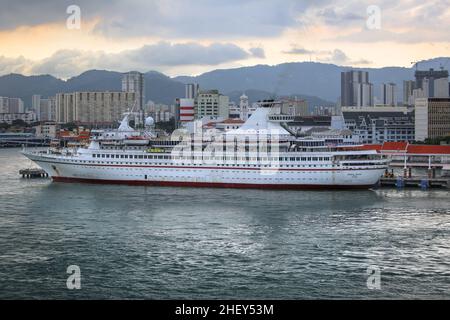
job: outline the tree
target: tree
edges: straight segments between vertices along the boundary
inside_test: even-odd
[[[7,130],[11,127],[8,123],[4,122],[5,123],[0,123],[0,130]]]
[[[170,121],[164,122],[158,122],[155,124],[155,128],[163,130],[167,132],[173,132],[175,129],[175,122],[173,117]]]
[[[70,131],[74,130],[75,129],[79,127],[75,124],[76,123],[71,122],[67,123],[61,124],[61,129],[66,129]]]
[[[27,124],[24,120],[20,119],[17,119],[12,121],[12,126],[19,127],[26,127],[27,125]]]

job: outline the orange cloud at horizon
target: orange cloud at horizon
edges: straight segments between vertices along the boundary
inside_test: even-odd
[[[127,49],[140,47],[142,39],[123,39],[116,41],[100,36],[93,31],[99,19],[94,19],[89,21],[82,20],[81,28],[72,30],[67,28],[65,22],[44,24],[33,26],[22,26],[12,30],[4,31],[0,31],[0,41],[3,45],[0,48],[0,56],[4,56],[12,58],[21,56],[31,60],[39,60],[47,58],[59,50],[68,49],[102,51],[110,53],[119,52]]]

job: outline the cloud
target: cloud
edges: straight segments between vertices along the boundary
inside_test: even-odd
[[[81,14],[82,18],[86,17],[95,17],[100,12],[109,6],[113,6],[120,1],[116,0],[99,0],[95,1],[87,0],[51,0],[31,1],[9,0],[2,0],[0,14],[0,30],[8,30],[23,26],[32,26],[51,23],[60,22],[62,27],[65,27],[65,22],[69,16],[66,9],[71,5],[78,5],[81,9]]]
[[[339,49],[335,49],[331,51],[329,50],[312,50],[297,46],[293,45],[291,49],[287,51],[283,51],[282,53],[296,55],[314,55],[318,62],[331,63],[339,65],[365,65],[373,63],[365,59],[354,60],[349,57],[345,52]]]
[[[373,62],[364,59],[354,60],[351,59],[346,53],[339,49],[334,49],[329,56],[319,59],[319,61],[327,63],[332,63],[338,65],[367,65],[372,63]]]
[[[351,12],[346,12],[343,10],[339,10],[333,7],[329,7],[322,9],[317,12],[317,17],[322,19],[325,23],[334,25],[341,24],[348,24],[349,22],[358,21],[358,22],[365,21],[366,16],[361,13],[365,13],[365,11],[359,11],[359,13]]]
[[[299,47],[295,45],[293,45],[290,50],[284,51],[281,52],[285,54],[298,55],[328,55],[332,53],[331,51],[325,50],[315,50],[307,49],[303,47]]]
[[[322,7],[311,7],[302,15],[301,19],[321,26],[332,28],[339,27],[338,34],[325,38],[324,41],[365,43],[382,42],[420,43],[433,41],[440,42],[450,42],[448,31],[450,27],[450,0],[433,0],[423,1],[415,0],[401,1],[379,0],[375,2],[370,0],[359,1],[350,0],[348,1],[338,1],[331,5],[326,4]],[[376,5],[380,9],[381,29],[368,29],[366,23],[370,14],[366,11],[370,5]]]
[[[28,67],[30,66],[31,61],[28,60],[21,56],[16,58],[10,58],[2,56],[0,56],[0,74],[19,73],[25,73],[28,71]]]
[[[228,43],[214,43],[208,46],[204,46],[196,43],[173,44],[162,41],[156,44],[147,45],[138,50],[126,51],[119,55],[128,60],[144,64],[150,63],[157,66],[197,65],[217,65],[222,63],[245,59],[249,58],[249,53],[234,44]]]
[[[173,43],[162,41],[157,43],[144,46],[138,49],[124,51],[117,53],[106,53],[102,51],[59,50],[49,57],[38,61],[32,61],[22,58],[12,58],[0,57],[0,74],[15,72],[29,74],[51,74],[59,77],[66,78],[80,73],[89,69],[102,69],[124,71],[135,69],[145,72],[154,69],[161,71],[178,66],[200,65],[215,66],[224,63],[248,59],[252,57],[264,57],[264,50],[260,48],[252,48],[248,51],[230,43],[215,43],[208,45],[201,45],[193,42],[185,43]]]
[[[315,51],[306,49],[301,47],[295,47],[294,45],[294,47],[287,51],[283,51],[283,53],[287,54],[300,55],[307,55],[315,53]]]
[[[265,52],[263,48],[259,47],[254,47],[249,49],[250,53],[256,58],[265,58]]]
[[[0,29],[11,29],[25,25],[34,26],[34,25],[60,22],[63,27],[68,16],[66,10],[69,5],[76,4],[81,8],[81,19],[99,19],[94,32],[101,35],[111,37],[141,37],[146,36],[159,37],[164,39],[185,38],[194,39],[198,38],[221,39],[225,37],[270,37],[279,35],[287,28],[298,24],[297,18],[303,10],[315,4],[308,1],[286,0],[195,0],[190,1],[182,0],[82,0],[50,0],[30,1],[2,0],[2,5],[8,9],[0,11]]]

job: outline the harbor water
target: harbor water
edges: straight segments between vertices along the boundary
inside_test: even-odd
[[[50,179],[22,179],[18,171],[30,166],[31,162],[21,155],[18,149],[0,149],[0,299],[7,299],[133,299],[326,299],[395,299],[450,299],[450,190],[386,189],[359,191],[288,191],[175,188],[53,183]],[[67,288],[67,267],[77,265],[81,274],[81,288],[72,290]],[[377,275],[377,281],[370,282]]]

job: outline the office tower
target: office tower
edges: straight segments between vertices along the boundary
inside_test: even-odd
[[[415,102],[415,140],[422,141],[428,138],[436,138],[450,135],[450,98],[418,98]]]
[[[201,118],[206,116],[217,117],[228,118],[229,114],[229,97],[224,95],[220,94],[218,90],[208,90],[206,91],[199,91],[196,101],[195,106],[195,114],[196,118]]]

